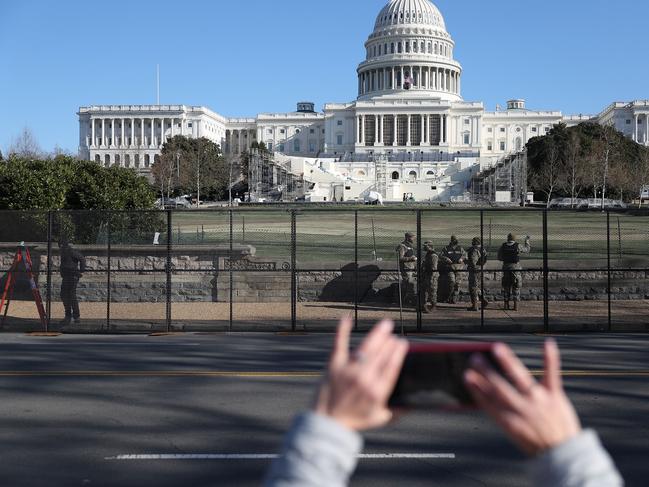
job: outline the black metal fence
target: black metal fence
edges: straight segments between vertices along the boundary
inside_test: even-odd
[[[0,212],[0,291],[4,297],[2,327],[6,330],[59,330],[76,332],[265,331],[332,331],[341,315],[351,313],[359,330],[366,330],[380,318],[391,317],[408,332],[549,331],[645,331],[649,329],[649,213],[637,211],[615,213],[504,209],[387,208],[310,207],[281,209],[244,208],[189,211],[137,212]],[[438,307],[431,313],[424,312],[422,287],[417,287],[413,301],[399,305],[399,270],[396,249],[406,231],[415,232],[418,263],[417,275],[421,275],[422,243],[429,240],[439,252],[454,234],[466,250],[474,237],[480,237],[490,257],[477,276],[490,306],[477,312],[468,310],[467,269],[460,270],[460,303],[447,304],[444,282],[440,282]],[[533,250],[522,259],[523,287],[518,311],[504,309],[501,266],[495,255],[509,232],[517,235],[521,243],[529,234]],[[86,270],[75,285],[80,314],[78,321],[70,305],[67,318],[62,296],[70,294],[69,281],[62,275],[60,242],[67,239],[86,259]],[[33,286],[24,261],[28,250],[33,270]],[[43,299],[43,318],[39,314],[34,289]]]

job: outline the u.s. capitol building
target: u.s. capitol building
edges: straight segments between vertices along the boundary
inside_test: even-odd
[[[207,108],[179,105],[88,106],[79,108],[80,157],[107,165],[117,164],[147,172],[167,139],[176,135],[207,138],[221,145],[225,154],[234,157],[249,148],[254,141],[261,142],[312,184],[314,199],[331,199],[336,185],[343,185],[345,199],[354,198],[372,189],[381,188],[385,200],[401,200],[404,194],[411,194],[419,200],[448,199],[462,194],[472,174],[511,153],[521,150],[530,138],[547,133],[554,124],[562,122],[573,125],[587,120],[612,125],[638,143],[649,145],[649,100],[613,103],[596,116],[564,116],[561,112],[529,110],[522,99],[511,99],[503,109],[487,112],[482,102],[465,101],[462,96],[463,67],[454,57],[455,43],[438,8],[428,0],[390,0],[377,16],[374,29],[365,44],[366,58],[357,68],[358,97],[354,102],[326,104],[321,112],[316,112],[312,103],[299,103],[296,112],[261,114],[254,118],[227,118]],[[377,185],[377,180],[383,178],[385,183]]]

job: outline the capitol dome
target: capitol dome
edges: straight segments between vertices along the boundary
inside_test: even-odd
[[[428,0],[391,0],[381,11],[377,17],[375,25],[375,30],[385,26],[409,24],[432,26],[444,31],[446,31],[445,23],[442,15],[438,8]]]
[[[434,98],[446,101],[461,101],[461,66],[453,57],[455,44],[451,36],[447,31],[444,19],[438,8],[428,0],[390,0],[381,10],[377,16],[374,28],[365,44],[367,58],[358,66],[358,100],[365,100],[381,97]]]

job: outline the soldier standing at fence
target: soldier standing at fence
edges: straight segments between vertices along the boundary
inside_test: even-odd
[[[489,303],[484,297],[480,284],[482,267],[487,261],[488,256],[486,251],[482,246],[481,238],[476,237],[472,241],[472,246],[467,253],[468,280],[469,284],[469,290],[472,306],[467,309],[470,311],[478,311],[478,299],[482,304],[482,308],[486,309]]]
[[[435,251],[432,242],[426,241],[423,248],[425,252],[422,268],[423,275],[422,280],[424,302],[422,312],[429,313],[436,308],[437,300],[438,276],[438,265],[439,257]]]
[[[517,241],[516,235],[510,233],[507,238],[507,242],[503,243],[498,252],[498,260],[503,262],[502,267],[503,273],[502,282],[505,310],[510,309],[510,301],[513,301],[513,310],[517,312],[520,298],[523,281],[522,274],[522,268],[520,264],[520,255],[531,252],[530,241],[531,237],[527,236],[524,245],[521,246]]]
[[[403,301],[413,304],[415,301],[414,287],[415,289],[415,277],[417,266],[417,259],[415,247],[415,234],[407,231],[404,241],[400,243],[397,249],[402,286],[401,291]]]
[[[465,250],[459,244],[457,237],[453,235],[448,246],[443,249],[440,258],[440,281],[444,281],[448,292],[448,298],[447,302],[450,304],[455,304],[459,293],[459,288],[460,272],[464,270],[464,263],[467,257]]]
[[[77,294],[77,286],[82,274],[86,269],[86,261],[84,256],[69,243],[67,239],[63,238],[59,241],[60,255],[60,273],[62,278],[61,289],[61,297],[65,311],[65,317],[61,324],[68,325],[74,320],[75,325],[80,323],[80,312]]]

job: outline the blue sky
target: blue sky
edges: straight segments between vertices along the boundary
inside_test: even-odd
[[[161,103],[204,105],[226,116],[253,116],[260,112],[291,111],[299,100],[313,100],[321,110],[325,102],[348,102],[356,98],[356,66],[364,57],[364,43],[385,0],[196,0],[185,3],[160,0],[93,2],[85,0],[0,0],[0,150],[4,151],[25,125],[31,128],[43,148],[50,151],[56,145],[76,153],[78,141],[77,107],[94,104],[155,104],[155,64],[161,64]],[[526,97],[529,109],[559,109],[565,113],[596,113],[612,102],[649,98],[649,2],[642,0],[545,0],[541,3],[523,0],[436,0],[456,45],[455,57],[464,65],[462,88],[465,100],[482,101],[490,111],[510,98]]]

